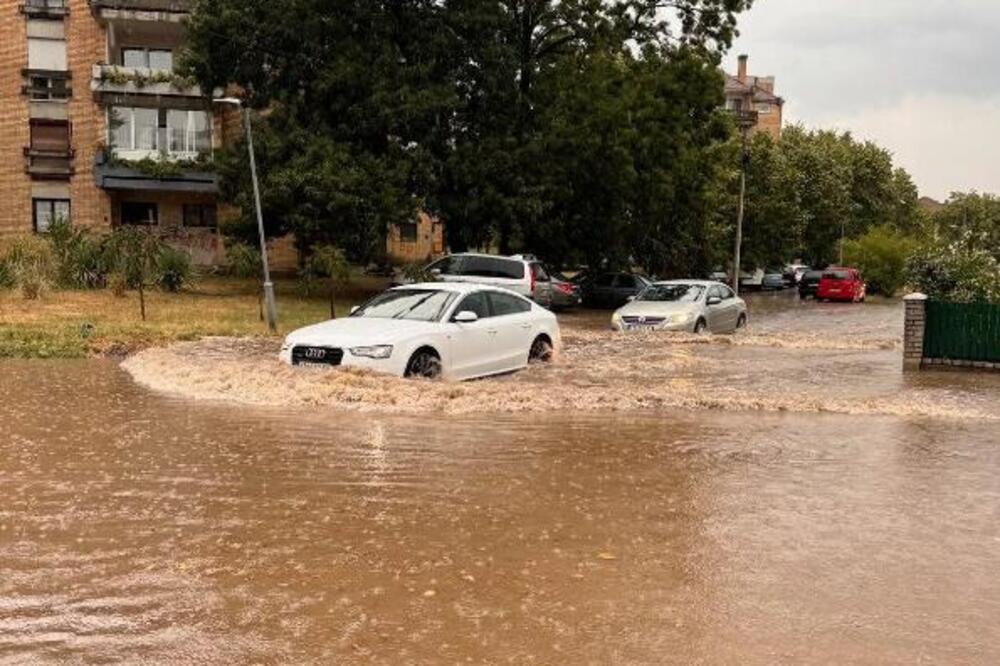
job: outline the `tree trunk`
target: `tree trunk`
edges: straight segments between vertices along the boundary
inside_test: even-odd
[[[331,282],[330,291],[330,305],[331,319],[337,319],[335,302],[336,294],[335,286]]]
[[[259,291],[258,292],[259,319],[262,323],[265,319],[263,300],[263,290]]]
[[[144,323],[146,320],[146,311],[144,295],[144,289],[141,283],[138,288],[140,303],[141,318]]]

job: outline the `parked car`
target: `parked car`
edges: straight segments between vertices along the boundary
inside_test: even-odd
[[[609,272],[595,275],[593,278],[583,283],[583,303],[589,307],[604,308],[613,308],[621,306],[631,298],[636,296],[652,283],[642,276],[623,272]]]
[[[280,359],[292,365],[310,364],[359,367],[404,377],[463,380],[514,371],[525,367],[529,362],[550,360],[561,343],[560,330],[554,314],[513,291],[474,284],[448,283],[422,283],[394,288],[380,294],[355,310],[350,317],[325,322],[297,330],[288,335],[281,348]]]
[[[866,298],[866,285],[858,269],[839,267],[832,267],[824,271],[817,290],[816,296],[818,300],[844,301],[855,302],[864,302]]]
[[[520,294],[546,307],[552,307],[552,286],[550,277],[543,264],[530,256],[520,256],[508,257],[470,253],[449,255],[430,264],[427,268],[429,274],[442,281],[482,284],[505,288]]]
[[[810,267],[800,263],[795,263],[785,266],[783,273],[785,282],[788,287],[793,287],[798,285],[803,275],[812,269]]]
[[[708,274],[708,280],[725,284],[730,284],[731,280],[727,271],[721,268],[717,268]]]
[[[763,285],[763,281],[765,274],[764,270],[759,268],[751,272],[741,271],[740,278],[740,289],[748,291],[758,289],[762,289]]]
[[[804,273],[798,284],[798,290],[800,298],[804,300],[810,297],[815,297],[821,280],[823,275],[823,271],[811,270]]]
[[[561,273],[550,273],[552,288],[552,302],[551,307],[556,310],[573,308],[581,304],[582,300],[582,291],[580,286],[574,283]]]
[[[726,285],[711,281],[676,280],[653,283],[633,300],[615,312],[612,318],[612,327],[621,331],[627,331],[648,329],[653,330],[724,333],[734,331],[745,326],[748,320],[746,303]]]
[[[785,278],[783,272],[776,270],[768,270],[762,279],[761,288],[765,290],[783,290],[786,286]]]

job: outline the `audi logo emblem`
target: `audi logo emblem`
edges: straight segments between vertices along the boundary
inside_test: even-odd
[[[321,360],[325,358],[328,352],[324,349],[310,348],[305,351],[305,357],[312,360]]]

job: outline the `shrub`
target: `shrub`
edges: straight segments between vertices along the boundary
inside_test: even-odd
[[[844,248],[845,259],[849,264],[859,268],[867,281],[870,291],[891,297],[906,284],[906,266],[907,260],[914,250],[915,244],[911,239],[886,226],[873,228],[859,238],[847,241]]]
[[[419,283],[425,283],[438,281],[438,277],[426,269],[430,262],[415,262],[406,264],[402,268],[402,273],[404,277],[408,282]]]
[[[326,279],[328,287],[331,314],[331,318],[336,318],[336,309],[335,304],[337,288],[345,286],[351,281],[351,267],[344,253],[340,248],[330,245],[322,245],[314,248],[299,273],[303,290],[309,295],[322,279]]]
[[[51,244],[57,267],[56,280],[62,286],[69,288],[100,288],[105,286],[110,268],[108,255],[104,237],[96,237],[87,230],[73,227],[68,222],[58,221],[51,226],[47,237]]]
[[[137,290],[139,295],[141,319],[146,321],[145,288],[158,277],[158,260],[164,249],[164,243],[157,237],[148,231],[132,227],[123,227],[116,230],[109,236],[107,245],[109,262],[116,273],[120,275],[126,287]]]
[[[963,237],[960,241],[944,244],[932,244],[919,250],[912,256],[907,265],[907,274],[912,287],[935,299],[957,302],[1000,302],[1000,264],[987,244],[975,242],[973,238]]]
[[[14,285],[14,279],[10,265],[5,255],[0,255],[0,289],[11,289]]]
[[[11,245],[5,260],[14,285],[20,288],[25,299],[32,300],[39,298],[43,292],[51,287],[56,273],[56,264],[51,245],[41,237],[35,236],[25,236],[15,240]]]
[[[168,246],[164,246],[160,250],[157,260],[157,271],[156,282],[164,290],[171,293],[176,293],[192,281],[194,274],[194,269],[191,257],[187,252]]]
[[[262,260],[260,250],[243,242],[232,242],[227,245],[226,252],[226,257],[229,273],[235,277],[243,279],[247,279],[259,276],[262,270]]]

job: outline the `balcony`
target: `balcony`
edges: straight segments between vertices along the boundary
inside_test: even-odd
[[[128,99],[138,96],[185,98],[197,100],[197,108],[203,107],[206,96],[201,87],[169,71],[127,67],[115,65],[97,64],[92,67],[91,89],[97,102],[113,105],[128,104]]]
[[[24,153],[26,160],[26,172],[34,178],[44,180],[68,180],[75,172],[74,164],[75,152],[72,148],[58,149],[47,149],[25,148]]]
[[[142,21],[179,22],[184,21],[192,9],[195,0],[89,0],[92,13],[97,19],[105,21]]]
[[[44,19],[61,20],[70,13],[67,0],[27,0],[20,6],[20,10],[26,17],[34,19]]]
[[[139,163],[117,159],[112,160],[103,152],[99,152],[96,157],[93,172],[97,186],[108,191],[172,192],[177,193],[219,194],[218,177],[214,172],[204,167],[162,158],[155,160],[148,158]]]

